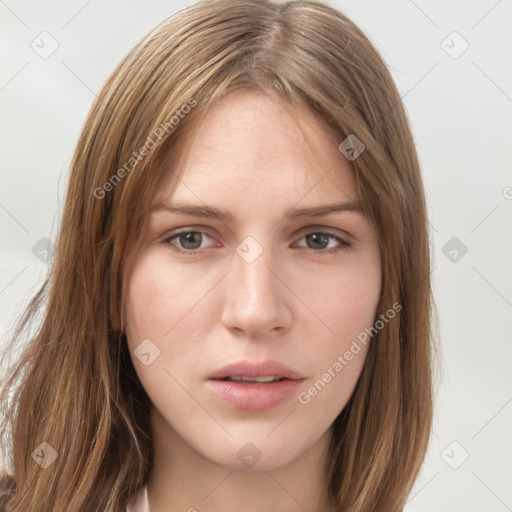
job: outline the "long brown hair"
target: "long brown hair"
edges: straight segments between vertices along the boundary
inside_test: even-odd
[[[334,422],[326,489],[337,510],[358,512],[402,510],[422,463],[428,443],[433,408],[432,375],[433,346],[429,240],[424,192],[415,146],[398,91],[381,57],[364,33],[343,14],[321,2],[305,0],[275,3],[265,0],[217,0],[198,3],[165,20],[128,53],[104,85],[85,122],[72,160],[70,179],[56,249],[47,280],[23,314],[6,353],[25,337],[28,341],[1,384],[2,446],[10,467],[1,481],[4,492],[0,507],[8,511],[118,511],[124,509],[129,498],[146,483],[153,463],[149,421],[150,400],[133,369],[123,329],[124,276],[146,225],[148,208],[164,170],[163,160],[212,103],[236,88],[254,87],[292,107],[304,102],[326,122],[341,142],[354,133],[366,148],[352,163],[362,209],[377,229],[382,257],[382,292],[378,317],[397,302],[403,307],[394,321],[386,323],[369,349],[365,366],[350,401]],[[42,311],[42,318],[31,335],[28,328]]]

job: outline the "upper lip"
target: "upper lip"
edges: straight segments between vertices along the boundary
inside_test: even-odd
[[[303,375],[276,361],[268,360],[259,363],[248,361],[242,361],[228,365],[212,373],[208,378],[211,379],[222,379],[226,377],[234,376],[257,377],[274,376],[292,379],[304,379]]]

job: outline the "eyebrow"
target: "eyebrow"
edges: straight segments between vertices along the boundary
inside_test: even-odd
[[[205,205],[195,205],[177,201],[173,203],[169,202],[164,202],[158,203],[153,206],[152,211],[166,211],[172,213],[217,220],[229,223],[235,221],[232,213],[227,210]],[[334,212],[351,211],[363,214],[359,205],[353,202],[342,202],[340,203],[328,204],[302,208],[292,209],[285,214],[284,218],[292,219],[305,218],[312,218],[326,215]]]

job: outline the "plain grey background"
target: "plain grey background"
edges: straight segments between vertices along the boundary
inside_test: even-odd
[[[443,362],[431,443],[422,472],[406,508],[407,512],[472,512],[512,510],[512,399],[511,372],[512,246],[510,234],[512,203],[511,147],[512,135],[512,83],[511,0],[432,1],[418,0],[333,0],[326,2],[348,15],[365,31],[386,61],[401,93],[412,127],[424,174],[432,231],[433,278],[440,323],[440,338]],[[91,102],[117,64],[140,39],[165,18],[193,3],[178,1],[50,1],[42,3],[0,0],[1,32],[0,104],[1,108],[1,185],[0,194],[1,263],[0,272],[1,347],[14,320],[44,277],[48,242],[55,239],[63,202],[71,157]]]

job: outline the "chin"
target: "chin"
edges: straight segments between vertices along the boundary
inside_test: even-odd
[[[221,452],[215,453],[202,453],[204,457],[214,464],[233,471],[269,471],[276,470],[287,465],[301,455],[301,452],[297,449],[298,445],[302,446],[302,443],[295,442],[291,436],[285,437],[276,435],[275,439],[269,440],[267,431],[258,436],[240,436],[238,440],[232,439],[225,443]],[[216,446],[221,447],[221,442]]]

